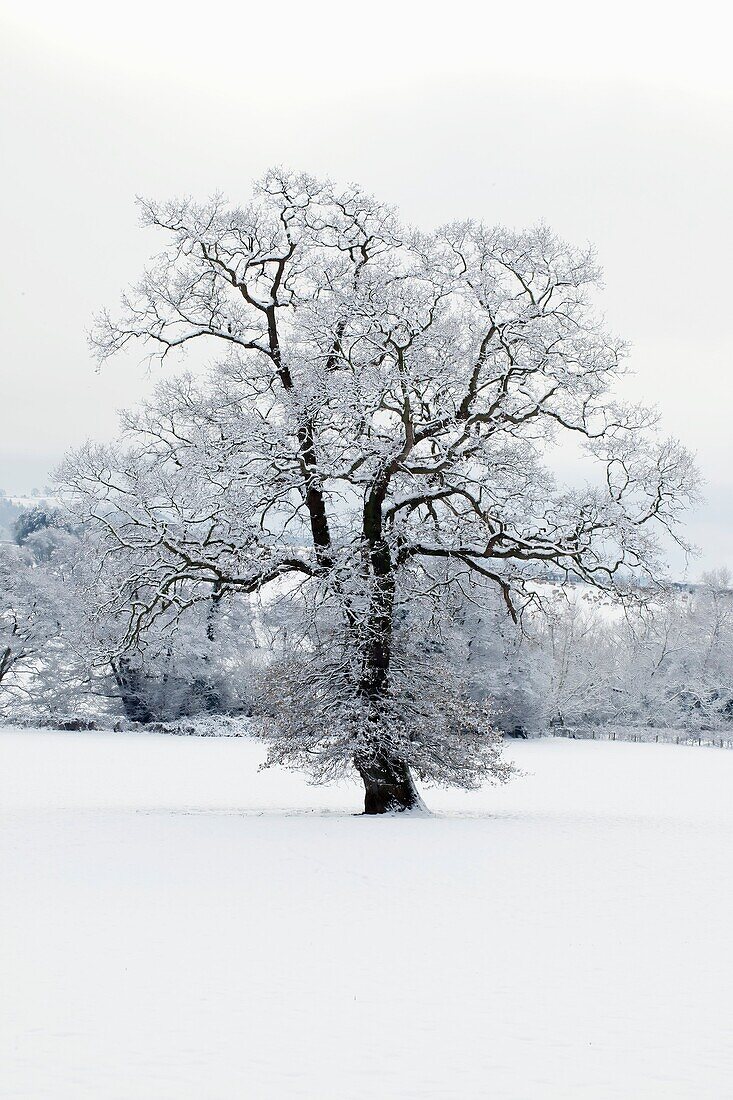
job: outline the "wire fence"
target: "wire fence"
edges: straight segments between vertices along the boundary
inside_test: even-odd
[[[571,727],[553,727],[537,736],[616,741],[675,744],[680,745],[713,747],[725,749],[733,749],[733,734],[728,735],[720,731],[688,731],[672,729],[661,729],[650,727]]]

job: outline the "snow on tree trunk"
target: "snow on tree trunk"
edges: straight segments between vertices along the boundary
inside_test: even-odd
[[[364,764],[357,763],[356,766],[365,787],[364,814],[371,815],[400,812],[425,808],[414,782],[409,768],[404,762],[382,758],[376,758]]]

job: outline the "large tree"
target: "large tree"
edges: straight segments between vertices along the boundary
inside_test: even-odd
[[[615,592],[631,572],[652,576],[658,567],[657,531],[673,531],[694,479],[690,459],[677,443],[658,439],[651,413],[613,402],[609,388],[622,370],[624,347],[599,324],[588,299],[600,275],[591,249],[570,248],[542,225],[523,233],[464,221],[427,234],[401,225],[393,210],[359,190],[275,170],[258,183],[252,204],[141,201],[142,221],[163,235],[167,246],[125,298],[119,318],[100,317],[93,338],[101,360],[137,343],[162,361],[204,342],[221,353],[208,372],[165,380],[147,406],[125,417],[126,441],[115,448],[85,447],[67,465],[66,476],[83,511],[103,532],[109,552],[134,561],[118,597],[131,644],[157,617],[218,592],[260,592],[269,585],[299,608],[297,639],[272,669],[270,700],[275,757],[308,764],[323,777],[354,766],[365,783],[367,813],[408,808],[419,803],[412,776],[468,785],[507,775],[484,709],[473,704],[446,654],[446,622],[462,599],[481,603],[498,590],[508,615],[516,617],[535,580],[551,571]],[[557,487],[547,459],[562,434],[581,442],[601,475],[583,490]]]

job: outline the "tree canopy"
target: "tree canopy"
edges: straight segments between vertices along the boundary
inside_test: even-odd
[[[590,299],[601,275],[591,248],[570,248],[542,224],[522,233],[468,221],[425,233],[401,224],[394,210],[360,190],[273,169],[257,184],[251,204],[238,208],[219,196],[206,203],[140,201],[143,224],[156,230],[166,243],[114,317],[104,312],[94,329],[93,344],[103,361],[134,344],[162,362],[203,341],[217,356],[206,372],[166,378],[145,406],[124,416],[124,439],[112,447],[86,445],[69,460],[63,473],[81,518],[95,527],[110,558],[125,558],[125,577],[113,594],[114,612],[126,619],[125,643],[132,646],[156,621],[219,593],[262,593],[269,585],[293,607],[295,647],[283,654],[270,699],[276,757],[310,763],[317,776],[356,766],[365,783],[367,810],[407,808],[418,801],[411,776],[467,785],[505,775],[487,715],[472,704],[459,677],[445,693],[444,635],[460,601],[483,602],[498,593],[513,619],[549,571],[618,594],[631,574],[651,579],[660,567],[659,533],[677,534],[678,519],[695,488],[692,459],[678,443],[659,437],[652,412],[613,400],[612,385],[624,370],[625,346],[603,328]],[[583,489],[557,485],[547,457],[564,435],[581,443],[600,475]]]

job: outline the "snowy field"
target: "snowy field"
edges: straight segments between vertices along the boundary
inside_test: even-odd
[[[733,752],[675,746],[551,740],[512,744],[508,750],[527,774],[504,789],[465,794],[426,791],[434,816],[376,820],[355,817],[361,799],[356,787],[313,789],[290,773],[256,771],[263,749],[248,740],[0,730],[0,1096],[84,1100],[359,1100],[376,1097],[515,1100],[633,1098],[723,1098],[733,1095],[731,844],[733,837]]]

